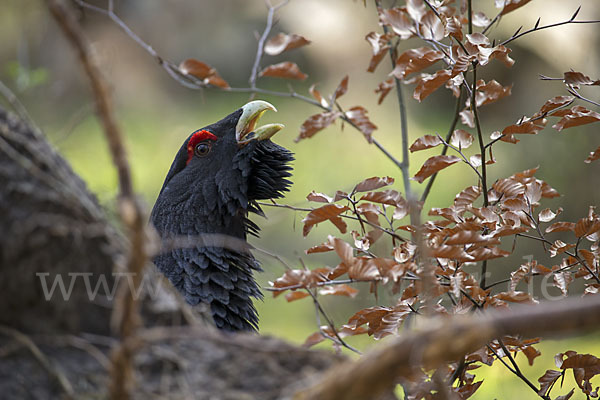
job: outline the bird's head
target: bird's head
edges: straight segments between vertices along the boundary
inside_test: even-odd
[[[285,178],[290,176],[292,153],[270,141],[271,137],[284,127],[280,124],[270,124],[257,127],[257,121],[268,110],[276,111],[275,107],[268,102],[257,100],[248,103],[219,121],[195,131],[185,140],[178,152],[168,173],[153,212],[170,211],[161,209],[183,204],[196,208],[198,202],[208,203],[205,208],[211,212],[225,207],[231,215],[241,209],[246,210],[257,200],[281,197],[292,183]]]

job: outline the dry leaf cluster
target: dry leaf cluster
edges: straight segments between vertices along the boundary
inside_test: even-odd
[[[569,295],[571,286],[577,279],[583,283],[585,296],[596,294],[600,288],[600,217],[593,206],[577,221],[560,220],[561,209],[543,208],[544,200],[561,196],[550,184],[537,177],[538,167],[510,174],[493,182],[488,181],[486,168],[497,162],[492,150],[500,142],[517,145],[522,134],[537,135],[552,121],[551,127],[559,131],[600,121],[600,114],[587,108],[592,103],[578,93],[581,86],[600,86],[600,82],[576,71],[565,72],[562,80],[569,95],[559,95],[544,102],[533,115],[523,117],[484,136],[478,116],[486,106],[511,96],[512,84],[503,84],[494,79],[486,81],[477,78],[476,72],[494,61],[513,68],[509,44],[523,34],[518,31],[509,38],[495,38],[489,32],[500,18],[524,5],[529,1],[495,1],[499,12],[493,19],[478,11],[469,17],[466,2],[407,0],[405,4],[386,9],[377,1],[381,32],[369,32],[365,38],[373,51],[366,71],[373,73],[381,69],[381,61],[391,54],[393,67],[375,90],[380,104],[397,85],[414,85],[413,98],[420,102],[439,89],[447,88],[460,104],[456,114],[462,128],[455,123],[446,138],[434,133],[423,135],[411,143],[410,152],[444,149],[442,153],[430,156],[411,179],[422,184],[453,164],[466,163],[473,172],[478,184],[463,188],[448,207],[423,210],[424,202],[411,198],[409,187],[404,194],[394,188],[394,179],[390,177],[373,177],[360,182],[349,192],[338,190],[334,193],[311,192],[306,199],[315,204],[303,219],[303,236],[309,235],[317,224],[327,223],[335,233],[322,243],[306,249],[306,254],[333,252],[339,260],[338,265],[288,270],[268,288],[277,296],[284,293],[288,302],[331,295],[353,298],[359,293],[359,283],[367,283],[377,305],[358,310],[338,327],[330,321],[307,339],[305,345],[310,346],[331,339],[335,347],[348,346],[343,339],[349,336],[367,334],[377,340],[410,329],[407,321],[426,315],[442,315],[447,317],[490,309],[508,309],[515,303],[537,304],[541,300],[525,287],[537,277],[545,277],[564,297]],[[549,370],[534,384],[522,374],[514,359],[520,352],[531,366],[541,353],[534,347],[542,339],[505,335],[459,360],[435,371],[422,370],[403,384],[407,398],[435,398],[441,381],[448,383],[454,396],[465,399],[474,394],[484,381],[476,379],[475,370],[483,364],[490,365],[499,360],[543,398],[548,399],[558,380],[571,368],[579,389],[588,397],[598,397],[590,381],[600,370],[597,357],[568,351],[557,355],[556,370]],[[300,128],[299,140],[310,138],[339,119],[352,124],[372,143],[375,126],[368,118],[365,107],[356,106],[344,111],[337,102],[349,89],[346,76],[331,95],[323,96],[313,84],[309,92],[323,111],[307,118]],[[486,269],[502,265],[502,260],[515,252],[516,244],[522,242],[541,246],[546,252],[545,260],[533,260],[511,268],[505,280],[486,282]],[[380,304],[377,297],[382,287],[396,297],[395,304]],[[412,38],[415,47],[398,53],[398,44]],[[590,163],[600,158],[600,146],[584,162]],[[576,388],[556,399],[570,399]],[[544,28],[539,21],[527,33]],[[423,211],[430,217],[425,222],[418,217]],[[564,24],[575,21],[576,14]]]

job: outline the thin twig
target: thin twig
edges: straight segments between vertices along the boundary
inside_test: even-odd
[[[75,393],[72,384],[57,366],[53,365],[36,344],[26,335],[10,327],[4,326],[0,326],[0,333],[4,335],[12,338],[19,343],[27,348],[35,358],[51,377],[55,379],[64,393],[71,399],[75,399]]]
[[[570,93],[574,96],[583,101],[587,102],[596,106],[600,107],[600,103],[594,101],[583,96],[576,90],[570,85],[568,85],[567,90]]]
[[[119,189],[119,209],[121,218],[129,232],[130,248],[127,257],[127,270],[132,273],[133,288],[139,287],[143,277],[143,270],[147,257],[145,251],[145,218],[141,206],[134,193],[130,169],[123,140],[123,135],[114,115],[107,85],[90,51],[89,46],[81,27],[70,8],[65,5],[62,0],[47,0],[48,8],[76,53],[91,85],[98,115],[103,127],[113,161],[118,173]],[[133,347],[123,345],[133,336],[140,322],[137,296],[130,292],[129,285],[121,284],[113,310],[113,321],[116,321],[122,342],[113,352],[111,375],[111,397],[115,399],[129,399],[131,390],[133,371]],[[108,14],[113,15],[113,0],[108,1]]]
[[[317,295],[313,293],[310,289],[306,288],[306,290],[312,298],[315,309],[318,327],[320,332],[322,336],[333,341],[338,344],[360,355],[362,353],[357,349],[348,344],[342,339],[337,331],[333,322],[329,317],[317,299]],[[320,315],[323,315],[329,327],[333,332],[335,337],[332,337],[324,332],[321,328],[320,319]]]
[[[401,80],[394,76],[395,85],[399,110],[401,139],[402,147],[402,162],[396,165],[400,168],[402,174],[406,197],[410,202],[412,199],[412,194],[410,182],[409,157],[408,121]],[[395,47],[390,45],[389,54],[393,70],[396,66],[396,54]],[[383,27],[384,34],[387,34],[389,30],[385,24]],[[377,6],[380,7],[380,2],[377,0]]]
[[[264,52],[264,45],[269,35],[273,25],[273,21],[275,13],[278,9],[286,5],[290,1],[288,0],[282,2],[276,6],[272,6],[269,1],[266,1],[268,9],[267,21],[265,29],[258,42],[257,50],[249,81],[251,88],[256,88],[256,82],[261,59]]]
[[[564,25],[569,24],[583,24],[600,23],[600,20],[596,20],[576,21],[575,20],[582,6],[579,6],[575,12],[569,20],[564,21],[543,26],[538,26],[539,20],[534,27],[526,31],[514,35],[500,43],[501,45],[505,45],[521,37],[530,33],[542,30]]]
[[[487,179],[486,156],[486,150],[479,118],[478,108],[476,104],[476,96],[477,66],[474,62],[473,67],[473,79],[471,97],[471,108],[473,112],[474,118],[481,155],[481,173],[480,178],[482,186],[483,198],[484,201],[483,204],[486,208],[489,204],[488,198]]]
[[[512,372],[524,382],[537,394],[542,398],[546,400],[549,400],[549,396],[539,395],[539,388],[534,385],[521,371],[512,355],[510,353],[501,339],[497,339],[499,344],[514,368],[515,369],[510,371]]]

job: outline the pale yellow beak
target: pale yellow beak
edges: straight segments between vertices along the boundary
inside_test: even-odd
[[[240,117],[236,126],[236,141],[240,144],[245,144],[252,140],[265,140],[270,138],[285,127],[281,124],[269,124],[258,127],[256,125],[261,116],[268,110],[278,111],[273,105],[265,101],[259,100],[255,101],[252,101],[242,106],[242,114]],[[251,137],[247,138],[250,133],[254,133]]]

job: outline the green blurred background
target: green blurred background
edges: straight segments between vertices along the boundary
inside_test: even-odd
[[[13,90],[56,147],[88,183],[109,213],[113,214],[117,179],[98,123],[87,83],[75,58],[40,0],[2,0],[0,7],[0,80]],[[249,100],[248,95],[185,89],[170,78],[149,55],[104,16],[80,9],[80,17],[93,46],[93,51],[111,84],[117,112],[125,133],[136,186],[148,206],[152,205],[176,151],[192,131],[222,118]],[[322,93],[329,94],[347,73],[350,77],[348,93],[339,101],[346,108],[360,104],[368,109],[370,118],[380,128],[373,134],[396,158],[401,156],[398,107],[394,92],[379,106],[374,89],[390,72],[389,60],[384,60],[374,75],[366,72],[372,50],[363,38],[369,31],[379,31],[373,2],[341,0],[293,0],[280,11],[273,32],[298,33],[313,41],[310,46],[274,57],[264,56],[262,66],[286,60],[296,62],[310,78],[290,84],[296,92],[307,95],[308,86],[316,82]],[[257,36],[265,28],[266,8],[263,0],[129,0],[116,2],[119,16],[163,57],[176,63],[193,57],[212,65],[233,87],[246,87],[256,50]],[[538,75],[558,76],[571,68],[599,78],[599,25],[570,25],[529,35],[511,45],[516,63],[510,70],[495,61],[480,71],[480,78],[514,86],[512,96],[480,110],[485,136],[535,112],[548,98],[566,93],[561,82],[540,82]],[[284,203],[307,207],[305,196],[312,190],[332,194],[337,190],[350,190],[358,181],[371,176],[391,176],[397,179],[394,188],[403,192],[399,170],[357,132],[338,123],[309,140],[293,143],[303,119],[319,111],[315,107],[287,98],[259,96],[277,106],[280,112],[267,114],[261,122],[283,122],[287,127],[274,139],[296,153],[294,185]],[[598,203],[600,192],[597,178],[600,164],[583,164],[588,153],[600,145],[599,124],[557,132],[549,127],[536,136],[521,137],[518,145],[500,143],[493,148],[499,162],[489,168],[490,180],[540,165],[539,175],[566,196],[544,202],[541,207],[566,208],[561,220],[573,221],[587,214],[587,207]],[[324,241],[335,228],[323,223],[303,239],[301,230],[303,213],[279,209],[267,209],[268,220],[259,220],[263,233],[252,244],[283,257],[291,266],[300,267],[300,257],[308,267],[337,264],[335,256],[305,256],[304,249]],[[262,332],[300,343],[316,329],[314,308],[308,298],[287,305],[283,296],[273,299],[268,293],[259,305]],[[521,25],[531,26],[539,16],[544,24],[567,19],[581,3],[580,19],[600,19],[598,0],[569,1],[537,0],[505,17],[490,36],[497,39],[506,38]],[[445,135],[454,110],[454,99],[443,88],[420,104],[412,99],[412,88],[406,87],[411,140],[435,132]],[[538,398],[498,362],[491,368],[483,367],[477,370],[478,377],[490,377],[473,398]],[[598,335],[562,341],[546,341],[539,347],[543,354],[530,368],[521,354],[516,358],[533,382],[553,365],[553,354],[570,349],[600,355]],[[462,188],[476,183],[476,176],[464,165],[456,165],[442,172],[424,209],[446,206]],[[394,303],[392,294],[383,291],[377,301],[363,289],[356,299],[325,298],[322,303],[337,324],[343,324],[357,309],[373,305]],[[559,261],[548,259],[535,243],[518,242],[515,257],[489,263],[494,277],[504,278],[531,254],[548,267]],[[258,277],[262,285],[282,275],[284,269],[270,258],[258,254],[266,271]],[[286,92],[289,82],[263,77],[258,86]],[[411,173],[415,173],[432,152],[420,152],[411,157]],[[348,341],[362,349],[374,344],[369,337],[356,337]],[[491,1],[473,3],[492,17],[496,12]],[[600,92],[594,87],[583,93],[598,102]],[[391,247],[383,243],[376,246],[378,254],[388,255]],[[403,44],[404,48],[422,46],[414,39]],[[424,187],[413,182],[413,191]],[[555,389],[555,395],[567,392]]]

